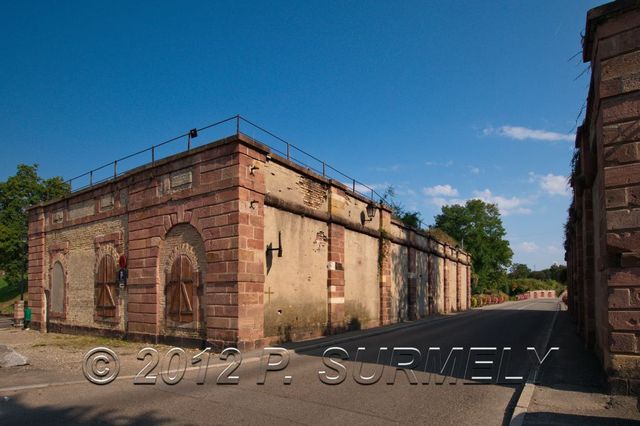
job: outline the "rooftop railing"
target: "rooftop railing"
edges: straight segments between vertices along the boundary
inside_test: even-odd
[[[207,141],[216,136],[220,138],[233,134],[237,135],[244,134],[267,146],[274,152],[297,164],[321,175],[341,182],[350,188],[353,192],[361,195],[374,202],[383,202],[384,198],[369,186],[351,177],[273,133],[239,115],[236,115],[200,128],[195,128],[185,133],[162,142],[145,149],[123,157],[72,178],[66,181],[73,192],[88,188],[107,181],[112,180],[137,167],[148,164],[153,164],[157,161],[175,154],[191,150],[194,146],[194,138],[199,137],[204,132],[209,135]],[[265,136],[271,143],[264,142]]]

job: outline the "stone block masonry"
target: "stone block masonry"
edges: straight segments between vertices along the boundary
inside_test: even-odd
[[[575,168],[571,179],[574,195],[567,228],[568,306],[575,319],[578,332],[583,336],[585,345],[596,352],[608,377],[611,392],[640,395],[640,291],[640,166],[640,26],[640,0],[626,0],[613,2],[588,11],[583,48],[583,60],[591,64],[592,74],[585,119],[576,136]]]
[[[269,344],[416,319],[429,315],[463,310],[469,307],[470,258],[467,253],[438,241],[393,219],[388,208],[375,202],[376,215],[368,217],[365,210],[372,201],[343,186],[273,153],[268,147],[240,133],[133,170],[110,181],[74,193],[65,198],[30,208],[29,215],[29,294],[35,328],[117,336],[146,341],[252,349]],[[127,257],[129,283],[122,289],[115,281],[119,258]],[[51,311],[51,294],[64,301],[63,312]]]

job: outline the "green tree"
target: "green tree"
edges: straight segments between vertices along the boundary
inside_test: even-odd
[[[62,196],[70,191],[70,186],[59,177],[50,178],[45,180],[38,176],[37,171],[38,166],[19,164],[15,175],[0,183],[0,269],[5,270],[5,276],[9,285],[15,286],[26,281],[28,253],[27,236],[27,208],[32,205]]]
[[[443,206],[441,213],[435,217],[435,227],[439,228],[461,243],[464,248],[472,255],[473,267],[478,277],[478,282],[475,289],[477,293],[486,289],[499,289],[508,288],[508,282],[506,278],[506,268],[510,265],[513,254],[508,241],[504,238],[506,234],[499,211],[496,205],[474,199],[467,201],[465,205],[457,205]]]
[[[509,271],[509,278],[517,279],[522,278],[528,278],[531,272],[532,272],[530,268],[525,264],[518,263],[514,263],[511,267]]]
[[[402,204],[395,199],[396,194],[395,189],[390,185],[384,192],[381,200],[391,208],[392,215],[408,226],[417,229],[421,229],[422,218],[420,212],[416,211],[407,211]]]

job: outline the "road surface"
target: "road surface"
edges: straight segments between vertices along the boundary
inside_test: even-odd
[[[388,333],[366,332],[351,337],[349,341],[333,341],[322,347],[289,350],[289,363],[284,370],[258,374],[265,369],[259,352],[243,354],[242,364],[232,375],[239,375],[239,384],[216,385],[222,362],[214,355],[203,386],[196,384],[199,369],[188,370],[180,383],[172,386],[165,384],[159,374],[154,385],[133,385],[133,378],[121,376],[107,385],[99,386],[84,381],[42,388],[2,391],[0,396],[0,424],[64,424],[86,422],[105,424],[150,424],[165,423],[198,424],[261,423],[298,424],[368,424],[409,423],[448,425],[473,424],[496,425],[508,423],[522,385],[520,380],[496,384],[497,366],[502,365],[500,376],[527,378],[536,359],[529,347],[535,347],[540,357],[544,356],[546,343],[558,303],[556,299],[513,302],[435,319],[415,322],[393,328]],[[349,361],[338,360],[346,369],[345,381],[336,385],[321,383],[318,371],[323,370],[331,377],[339,374],[323,365],[322,353],[329,346],[341,347],[349,354]],[[421,360],[414,370],[418,384],[410,384],[409,375],[388,366],[393,347],[417,348],[421,353]],[[353,371],[366,378],[385,364],[383,373],[378,383],[367,385],[357,383]],[[455,368],[447,378],[440,374],[442,365],[451,366],[455,357]],[[437,362],[440,353],[441,366],[425,360],[429,347],[441,349],[429,352],[431,361]],[[563,352],[561,347],[543,362],[550,363]],[[410,362],[410,354],[397,356],[396,362]],[[354,358],[359,347],[365,348],[356,364]],[[281,358],[275,354],[270,360],[274,364]],[[264,377],[265,384],[257,384],[259,377]],[[290,376],[291,384],[285,385],[286,376]],[[379,356],[379,348],[389,348]],[[510,354],[510,362],[506,365],[506,354]],[[395,384],[387,383],[395,375]]]

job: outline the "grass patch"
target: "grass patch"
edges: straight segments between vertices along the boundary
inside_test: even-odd
[[[9,285],[4,278],[0,278],[0,313],[10,314],[13,313],[14,308],[13,305],[15,301],[19,300],[20,294],[20,285]],[[25,294],[26,297],[26,291]]]

